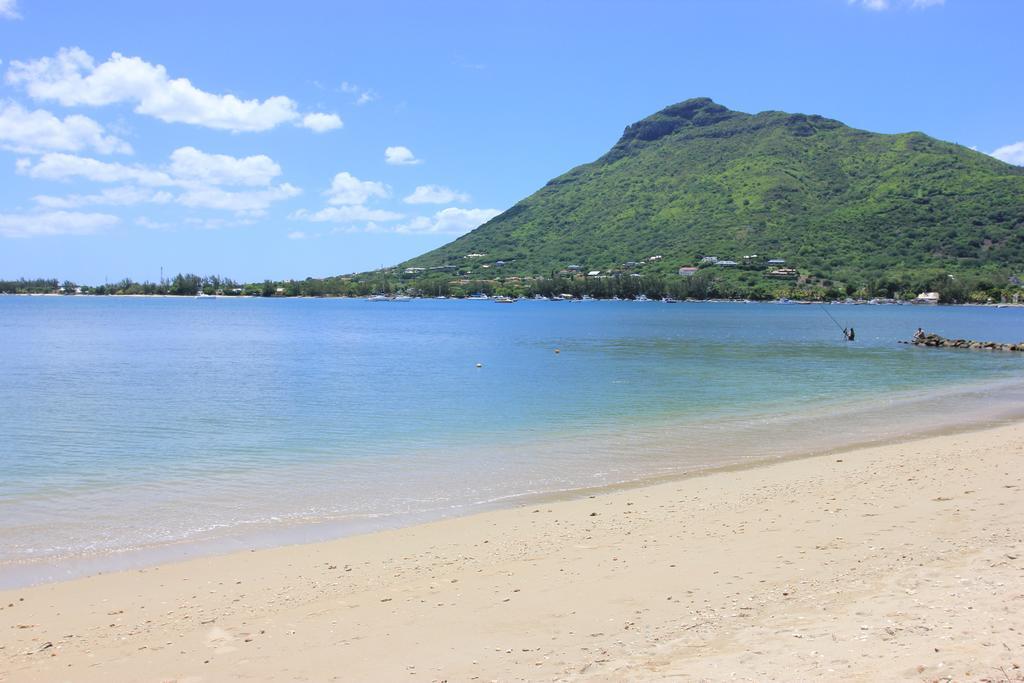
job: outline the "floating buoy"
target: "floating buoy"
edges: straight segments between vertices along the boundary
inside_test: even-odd
[[[476,367],[478,368],[482,368],[484,366],[480,363],[476,363]]]
[[[560,349],[556,348],[554,351],[555,354],[559,354],[560,353]]]

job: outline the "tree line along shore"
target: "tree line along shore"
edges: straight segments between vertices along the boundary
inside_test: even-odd
[[[937,292],[940,303],[1017,303],[1024,294],[1020,279],[993,274],[953,275],[945,272],[921,273],[911,277],[867,277],[859,284],[806,277],[790,280],[768,280],[740,270],[702,269],[685,276],[665,272],[620,274],[594,277],[579,273],[556,273],[529,276],[497,274],[488,278],[442,274],[411,276],[395,267],[362,274],[295,280],[268,280],[246,283],[215,275],[179,274],[159,282],[138,282],[128,278],[94,286],[56,278],[0,280],[0,294],[123,295],[183,296],[203,295],[265,297],[363,297],[378,294],[403,294],[411,296],[460,298],[476,294],[517,297],[561,297],[605,299],[663,298],[704,300],[722,299],[765,301],[783,299],[799,301],[832,301],[849,299],[911,301],[921,292]]]

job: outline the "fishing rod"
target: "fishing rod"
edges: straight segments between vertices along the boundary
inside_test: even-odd
[[[842,326],[831,314],[824,305],[819,303],[818,304],[821,308],[826,314],[836,325],[842,332],[844,336],[848,339],[847,329]]]

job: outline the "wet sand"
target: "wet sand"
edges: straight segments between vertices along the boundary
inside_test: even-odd
[[[705,475],[571,500],[548,502],[334,541],[198,559],[0,593],[0,681],[425,680],[959,680],[1023,681],[1024,665],[1024,423],[975,432],[947,435]]]

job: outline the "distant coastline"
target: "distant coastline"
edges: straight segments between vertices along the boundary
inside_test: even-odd
[[[857,299],[844,300],[788,299],[784,298],[755,300],[746,298],[711,298],[703,299],[688,298],[670,301],[672,303],[722,303],[749,304],[753,303],[807,305],[816,304],[839,305],[914,305],[913,300],[888,300],[884,301]],[[50,292],[43,293],[23,292],[0,292],[0,296],[63,298],[95,298],[186,299],[195,298],[200,295],[190,294],[136,294],[116,293],[106,294],[84,293],[69,294]],[[307,295],[303,294],[277,294],[266,296],[251,294],[236,294],[217,293],[204,296],[221,299],[360,299],[365,300],[376,295],[338,294]],[[998,308],[1024,308],[1024,303],[1006,302],[942,302],[935,305]],[[470,295],[430,296],[413,296],[408,300],[490,300],[496,297],[474,297]],[[610,301],[637,302],[637,299],[630,299],[593,296],[589,300],[598,301]],[[556,301],[551,299],[538,299],[530,297],[520,297],[520,301]],[[585,301],[586,299],[573,297],[569,299],[561,299],[557,301]],[[664,303],[663,299],[646,299],[653,303]]]
[[[818,302],[933,303],[1012,304],[1024,300],[1024,289],[1019,278],[961,278],[945,273],[896,288],[891,282],[867,278],[861,286],[844,285],[799,274],[794,268],[782,267],[785,276],[777,276],[753,262],[724,268],[721,261],[667,271],[661,260],[639,264],[630,272],[583,271],[580,266],[547,275],[521,275],[499,272],[488,278],[464,270],[454,272],[392,267],[370,272],[327,277],[241,283],[230,278],[213,275],[180,274],[155,282],[136,282],[129,278],[93,286],[55,278],[0,280],[0,294],[129,295],[164,296],[336,297],[398,296],[416,298],[462,298],[505,297],[511,299],[602,299],[724,300]]]

